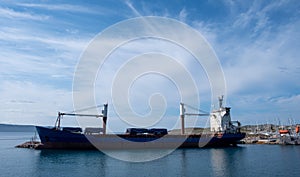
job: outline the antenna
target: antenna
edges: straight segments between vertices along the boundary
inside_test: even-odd
[[[224,95],[221,96],[217,98],[219,98],[219,108],[223,108],[223,101]]]

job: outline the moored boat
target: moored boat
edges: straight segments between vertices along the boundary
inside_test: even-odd
[[[280,136],[280,144],[287,145],[300,145],[300,134],[299,136],[300,125],[295,125],[297,126],[291,126],[291,128],[289,129],[281,129],[279,130]]]

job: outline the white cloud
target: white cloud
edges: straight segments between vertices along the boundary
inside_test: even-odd
[[[196,28],[206,37],[216,51],[222,64],[226,77],[229,94],[238,93],[251,90],[254,92],[262,92],[266,89],[270,89],[276,87],[280,89],[282,83],[298,85],[292,82],[299,76],[299,72],[297,68],[299,61],[297,61],[297,52],[299,44],[299,28],[300,22],[298,19],[288,20],[283,22],[277,23],[276,15],[273,15],[283,6],[288,6],[284,1],[276,1],[264,5],[261,1],[252,2],[246,6],[235,2],[231,2],[226,3],[231,10],[227,20],[221,23],[219,22],[195,21],[191,24]]]
[[[232,20],[234,20],[232,28],[235,29],[242,29],[240,28],[251,30],[252,34],[250,35],[253,36],[264,34],[264,31],[269,31],[272,27],[273,29],[273,25],[278,25],[272,23],[273,19],[270,19],[270,14],[283,9],[285,8],[284,6],[289,3],[282,1],[273,1],[270,3],[265,4],[264,2],[260,1],[255,1],[253,2],[248,4],[247,8],[244,8],[248,11],[243,11],[238,14],[234,14],[232,15],[234,19]],[[235,7],[238,5],[236,4],[231,4],[231,8]]]
[[[82,52],[87,44],[90,37],[83,35],[79,38],[71,35],[59,36],[52,33],[47,33],[40,30],[42,29],[32,30],[27,26],[23,28],[4,27],[6,26],[0,28],[0,40],[3,47],[1,52],[0,61],[2,64],[0,65],[2,78],[6,80],[12,77],[17,80],[22,78],[27,75],[32,76],[28,79],[34,81],[38,80],[32,75],[37,74],[46,81],[50,77],[59,75],[71,81],[73,76],[73,72],[81,52]]]
[[[20,124],[43,125],[54,125],[55,120],[57,111],[69,111],[73,110],[72,105],[72,93],[66,90],[53,88],[49,86],[23,81],[1,81],[1,103],[3,103],[0,109],[1,114],[0,123],[16,123]],[[76,123],[76,121],[66,120],[66,123]]]
[[[125,4],[131,9],[135,16],[140,17],[142,16],[138,11],[133,5],[130,1],[125,1]]]
[[[101,6],[97,6],[97,8],[94,7],[96,6],[86,6],[70,4],[63,4],[65,3],[59,4],[54,4],[32,3],[20,3],[16,4],[16,5],[29,8],[43,9],[53,11],[61,11],[77,13],[94,14],[106,15],[111,14],[116,12],[112,10],[107,8],[102,8]]]
[[[78,51],[82,50],[86,46],[89,39],[91,39],[86,36],[84,36],[80,38],[69,38],[73,36],[54,36],[56,35],[50,33],[37,35],[35,31],[30,30],[32,29],[22,28],[23,29],[18,28],[6,27],[2,27],[0,33],[0,38],[3,42],[18,43],[27,43],[32,44],[36,42],[40,43],[40,45],[45,45],[49,46],[54,49],[56,48],[59,49],[65,49],[74,51]]]
[[[300,76],[300,65],[298,57],[300,42],[300,37],[299,29],[300,23],[299,19],[293,16],[299,12],[290,13],[286,14],[284,9],[291,4],[284,1],[276,1],[264,5],[259,1],[247,5],[238,5],[240,2],[230,2],[227,4],[231,11],[226,21],[221,22],[194,21],[193,26],[199,30],[208,40],[216,51],[223,68],[227,85],[227,96],[228,105],[233,107],[233,117],[238,116],[234,119],[240,119],[242,122],[254,124],[258,119],[260,123],[266,123],[267,120],[272,121],[276,118],[297,117],[299,101],[298,97],[300,85],[297,81]],[[279,14],[287,16],[284,21],[277,20]]]
[[[12,9],[8,8],[0,8],[0,16],[3,17],[1,18],[6,17],[10,19],[19,19],[36,20],[40,20],[38,21],[46,20],[50,17],[49,16],[43,15],[39,15],[31,13],[25,12],[16,11]]]
[[[225,66],[224,67],[228,82],[229,87],[232,92],[244,90],[250,90],[256,88],[272,89],[277,90],[282,87],[283,83],[287,84],[292,82],[299,77],[299,72],[297,75],[297,63],[299,63],[296,56],[297,48],[300,44],[297,40],[293,40],[295,36],[299,36],[299,33],[295,24],[299,24],[299,22],[293,22],[293,24],[289,24],[282,28],[278,27],[278,33],[269,33],[267,38],[258,39],[253,43],[244,45],[231,49],[231,52],[229,62],[224,62]],[[294,74],[285,74],[280,71],[287,71]],[[234,42],[238,44],[239,40]],[[239,43],[243,45],[243,42]],[[238,75],[240,77],[234,77]]]
[[[185,22],[188,15],[188,14],[185,8],[184,8],[180,11],[179,16],[179,20],[183,22]]]
[[[283,1],[276,1],[265,4],[259,1],[245,3],[237,1],[225,1],[225,6],[231,10],[225,21],[212,20],[199,12],[201,18],[189,24],[202,33],[216,51],[224,70],[227,86],[229,104],[234,106],[234,112],[245,120],[252,119],[253,115],[262,118],[276,115],[272,108],[277,108],[278,115],[288,114],[285,110],[290,110],[292,115],[296,115],[300,83],[296,82],[300,75],[300,65],[298,60],[299,40],[299,29],[300,23],[297,17],[289,18],[278,23],[272,14],[285,7],[287,3]],[[36,116],[41,117],[43,112],[50,116],[50,114],[55,116],[55,108],[59,109],[53,100],[67,94],[66,102],[59,102],[65,106],[71,106],[70,86],[64,82],[71,83],[75,66],[81,52],[91,38],[90,34],[73,27],[87,24],[77,20],[57,23],[61,17],[54,13],[70,12],[81,15],[96,15],[121,13],[118,10],[94,7],[65,4],[55,4],[19,3],[17,8],[0,8],[0,18],[5,24],[0,29],[0,43],[2,47],[0,61],[1,86],[4,90],[0,94],[6,104],[1,111],[8,114],[4,118],[12,117],[16,121],[24,122],[17,118],[24,114],[25,120],[36,120]],[[148,47],[165,49],[163,52],[169,52],[190,71],[193,76],[197,78],[197,84],[200,88],[199,93],[205,96],[205,103],[210,102],[210,88],[207,78],[202,79],[206,75],[192,60],[183,60],[187,56],[175,48],[161,43],[138,44],[132,46],[132,50],[120,52],[116,57],[134,56]],[[189,18],[197,19],[197,15],[186,6],[177,14],[167,8],[160,11],[154,11],[144,3],[136,4],[126,1],[125,3],[135,17],[145,14],[174,17],[189,23]],[[99,76],[101,83],[96,83],[99,88],[99,103],[107,101],[106,95],[110,95],[109,90],[102,90],[103,86],[110,86],[113,78],[113,72],[117,71],[121,62],[116,60],[104,65],[104,76]],[[174,92],[165,91],[171,87],[165,87],[163,82],[156,81],[169,98]],[[146,92],[140,93],[139,98],[147,98],[149,92],[154,90],[150,87],[143,87]],[[63,85],[45,81],[43,86],[38,80],[42,79],[49,79],[49,76]],[[33,107],[42,111],[29,114],[25,112]],[[190,39],[182,42],[190,42],[194,48],[200,47],[199,43],[192,43]],[[169,36],[181,34],[175,28]],[[62,25],[55,29],[50,27],[57,24]],[[165,32],[161,29],[152,28],[150,29]],[[294,14],[300,13],[291,11],[287,14]],[[107,44],[117,42],[106,40]],[[147,81],[138,82],[143,86]],[[128,30],[134,34],[138,32],[134,30]],[[52,110],[47,110],[48,103]],[[173,106],[173,112],[178,109]],[[20,95],[23,91],[26,96]],[[42,14],[37,12],[43,10]],[[96,27],[91,25],[90,29]],[[24,77],[29,79],[23,81]],[[134,89],[139,90],[140,86]],[[179,74],[174,71],[174,75]]]
[[[83,33],[79,36],[71,33],[58,33],[47,28],[60,19],[53,19],[49,20],[49,16],[42,15],[31,9],[25,8],[26,11],[14,10],[11,8],[0,8],[0,19],[4,25],[0,27],[0,42],[1,46],[0,67],[1,103],[5,103],[0,109],[1,114],[0,123],[7,123],[49,125],[53,125],[56,117],[57,111],[72,111],[72,81],[74,69],[81,53],[91,38],[89,32]],[[65,122],[72,124],[76,123],[76,119]],[[70,27],[65,25],[60,27],[68,29]]]

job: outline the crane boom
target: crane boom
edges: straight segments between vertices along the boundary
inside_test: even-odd
[[[204,114],[190,113],[186,113],[183,115],[192,116],[209,116],[211,114]]]
[[[59,112],[59,114],[58,112],[59,116],[65,116],[63,115],[74,116],[79,116],[94,117],[105,117],[102,115],[98,115],[94,114],[96,115],[90,114],[83,114],[69,113],[65,113]]]

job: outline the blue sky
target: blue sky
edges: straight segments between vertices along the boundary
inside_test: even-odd
[[[300,4],[297,0],[255,1],[236,1],[232,0],[216,1],[211,0],[203,1],[175,1],[171,2],[163,1],[67,1],[7,1],[0,1],[0,43],[1,47],[0,64],[0,86],[1,114],[0,123],[30,124],[43,125],[53,125],[55,120],[57,111],[68,111],[73,110],[72,94],[73,76],[81,56],[84,51],[97,34],[117,23],[127,19],[144,16],[157,16],[175,19],[187,24],[202,34],[214,50],[219,59],[226,80],[226,104],[232,107],[232,117],[239,120],[244,124],[277,123],[279,119],[283,124],[288,124],[291,120],[300,123],[299,111],[300,99],[300,62],[299,58],[300,40]],[[165,100],[172,102],[167,112],[172,117],[177,117],[178,111],[175,106],[180,99],[178,94],[170,95],[176,87],[170,83],[165,85],[161,84],[159,89],[154,88],[140,92],[141,86],[131,87],[137,95],[132,98],[133,105],[143,105],[135,111],[142,114],[147,110],[148,97],[151,91],[166,94]],[[211,107],[209,85],[204,71],[199,71],[195,68],[186,66],[192,74],[199,74],[199,83],[203,80],[205,84],[199,88],[201,108],[208,111]],[[145,82],[141,79],[136,81],[145,87],[150,88],[152,82],[165,83],[159,78],[147,76]],[[121,129],[127,125],[118,124],[112,109],[110,113],[112,117],[110,122]],[[99,102],[110,101],[109,95],[96,93]],[[107,64],[108,70],[115,70],[113,61]],[[105,90],[109,88],[101,88],[101,84],[96,83],[96,88]],[[165,45],[171,51],[175,46]],[[166,121],[160,125],[169,127]],[[165,46],[163,42],[156,46]],[[149,44],[156,44],[151,39]],[[186,56],[182,53],[177,56]],[[75,123],[68,120],[70,124]]]

